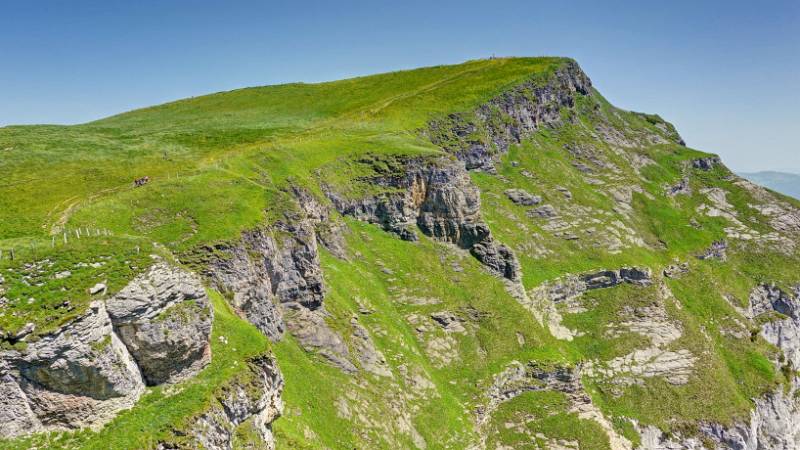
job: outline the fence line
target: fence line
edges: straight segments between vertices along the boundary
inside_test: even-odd
[[[45,241],[33,241],[29,243],[11,247],[0,248],[0,261],[12,261],[21,256],[20,253],[25,253],[29,250],[31,254],[35,254],[39,250],[45,248],[53,248],[68,246],[71,242],[69,238],[71,234],[75,236],[75,239],[113,236],[113,232],[107,229],[91,228],[85,226],[82,230],[80,227],[72,230],[65,229],[62,233],[61,239],[57,239],[57,235],[52,235],[49,247]]]

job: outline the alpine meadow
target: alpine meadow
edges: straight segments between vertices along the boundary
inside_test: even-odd
[[[800,201],[739,178],[715,155],[688,148],[674,126],[657,115],[622,110],[607,102],[575,60],[555,57],[493,58],[314,84],[299,83],[239,89],[154,106],[79,125],[6,126],[0,134],[0,449],[795,449],[800,448]]]

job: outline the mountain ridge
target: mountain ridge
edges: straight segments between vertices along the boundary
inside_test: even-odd
[[[674,127],[658,116],[621,110],[606,102],[574,60],[562,58],[510,58],[467,62],[313,85],[285,85],[204,96],[134,111],[76,127],[0,128],[8,184],[0,185],[0,270],[3,387],[16,393],[10,419],[56,435],[13,433],[9,448],[40,446],[91,448],[112,443],[119,448],[486,448],[531,445],[548,448],[655,448],[659,447],[788,448],[798,439],[795,369],[800,353],[797,276],[800,205],[737,177],[715,156],[687,148]],[[201,278],[215,324],[207,338],[211,356],[192,378],[169,382],[185,365],[165,367],[143,348],[160,347],[159,329],[190,330],[198,311],[192,304],[133,320],[137,338],[111,330],[86,346],[64,345],[91,358],[106,358],[106,340],[140,358],[135,364],[159,369],[133,406],[115,407],[116,395],[64,391],[62,367],[43,357],[51,336],[76,327],[75,317],[94,304],[116,312],[158,262]],[[41,402],[40,398],[58,398],[119,415],[92,431],[79,431],[57,402]],[[116,379],[103,366],[79,360],[70,367],[97,380]],[[157,293],[137,303],[175,306],[175,294]],[[161,408],[168,420],[154,419],[153,406]]]
[[[800,175],[796,172],[764,171],[758,172],[742,172],[741,176],[749,179],[759,184],[776,191],[795,198],[800,198]]]

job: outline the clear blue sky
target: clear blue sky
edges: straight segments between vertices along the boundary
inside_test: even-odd
[[[491,55],[558,55],[575,57],[606,97],[622,108],[658,113],[675,124],[691,147],[720,153],[734,170],[800,169],[800,1],[558,1],[343,1],[215,1],[201,0],[71,1],[0,0],[0,124],[45,123],[80,123],[122,111],[189,96],[247,86],[297,81],[319,81],[420,66],[459,62]]]

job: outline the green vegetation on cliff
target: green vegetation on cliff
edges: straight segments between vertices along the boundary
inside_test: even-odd
[[[99,432],[54,433],[7,444],[13,448],[151,448],[161,441],[172,440],[213,402],[215,390],[241,373],[249,359],[272,349],[285,380],[283,416],[273,424],[277,448],[466,448],[472,446],[536,448],[558,445],[595,449],[638,444],[643,426],[692,436],[703,422],[727,426],[749,419],[754,400],[788,384],[792,370],[758,331],[744,316],[753,287],[768,282],[787,288],[798,284],[799,202],[769,194],[739,179],[711,155],[685,147],[673,127],[659,117],[616,109],[592,88],[559,101],[554,116],[529,126],[511,119],[553,105],[562,88],[551,81],[574,63],[564,58],[513,58],[476,61],[318,84],[295,84],[243,89],[179,101],[76,126],[23,126],[0,128],[0,276],[2,331],[12,337],[29,322],[42,334],[66,322],[92,299],[89,288],[102,281],[114,293],[143,268],[151,252],[175,260],[217,281],[208,260],[230,258],[245,232],[265,229],[292,242],[295,222],[305,208],[293,189],[309,193],[331,215],[316,228],[332,224],[343,248],[334,252],[319,230],[310,240],[320,242],[318,259],[325,285],[321,322],[342,340],[353,374],[336,367],[323,343],[312,349],[291,325],[280,341],[272,344],[244,319],[248,313],[232,292],[212,293],[215,311],[212,364],[197,376],[174,387],[153,389]],[[453,163],[465,144],[489,147],[495,170],[472,170],[467,180],[480,190],[480,216],[495,240],[513,251],[522,275],[520,281],[494,276],[469,249],[421,232],[416,241],[402,240],[378,217],[345,217],[332,205],[331,191],[351,202],[407,194],[397,181],[409,173],[409,160],[432,165]],[[585,288],[581,275],[630,267],[649,269],[646,282]],[[236,430],[238,446],[258,439],[250,422]],[[415,180],[408,197],[418,209],[423,182]],[[266,265],[268,257],[249,242],[252,259]],[[463,211],[446,211],[448,219],[465,221]],[[78,239],[74,230],[101,230]],[[520,203],[514,193],[526,192],[529,204]],[[136,188],[133,180],[144,177],[150,181]],[[461,195],[449,191],[442,203]],[[760,208],[775,203],[780,211]]]

